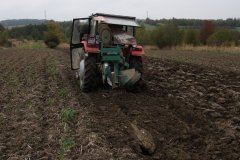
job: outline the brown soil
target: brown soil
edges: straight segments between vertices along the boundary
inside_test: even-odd
[[[110,90],[100,89],[95,92],[87,94],[80,92],[78,85],[69,67],[69,54],[65,51],[60,51],[44,49],[40,50],[8,49],[0,51],[0,159],[7,159],[11,160],[24,159],[82,159],[87,160],[94,159],[144,159],[217,159],[240,159],[240,73],[221,71],[173,61],[150,58],[146,58],[144,64],[145,70],[144,79],[148,87],[146,91],[135,93],[127,92],[123,89]],[[132,133],[131,126],[132,121],[152,134],[157,147],[155,153],[151,155],[145,155],[139,146]],[[64,122],[62,112],[69,108],[75,110],[76,114],[72,121]]]
[[[240,62],[239,64],[240,58],[240,52],[238,51],[231,52],[230,49],[232,48],[226,48],[226,52],[225,50],[218,49],[220,50],[205,51],[197,50],[195,51],[174,49],[172,50],[167,49],[165,50],[153,49],[149,48],[151,49],[146,49],[146,55],[151,57],[160,58],[168,60],[173,60],[179,62],[195,64],[201,66],[206,66],[210,68],[223,70],[226,71],[231,71],[240,73]],[[240,50],[240,48],[237,48],[237,50]]]

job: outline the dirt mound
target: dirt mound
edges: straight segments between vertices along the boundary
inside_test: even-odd
[[[146,58],[144,64],[144,80],[147,86],[144,92],[134,93],[121,89],[109,90],[100,89],[94,93],[85,94],[80,92],[69,66],[69,54],[65,52],[45,49],[31,50],[7,49],[9,50],[0,50],[0,150],[0,159],[22,159],[26,158],[35,159],[134,159],[229,159],[239,159],[240,141],[240,75],[233,72],[229,73],[197,66],[158,59]],[[143,152],[141,145],[135,138],[131,124],[137,123],[139,130],[148,132],[154,141],[156,149],[154,153],[150,155]]]

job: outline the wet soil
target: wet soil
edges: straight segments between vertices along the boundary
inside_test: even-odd
[[[81,159],[86,160],[105,159],[141,159],[145,160],[158,159],[240,159],[240,75],[236,72],[228,72],[201,66],[167,60],[146,57],[144,63],[144,80],[148,88],[138,93],[132,93],[122,89],[107,90],[101,88],[95,92],[85,94],[79,90],[78,83],[70,69],[69,53],[67,51],[42,49],[38,50],[24,49],[8,49],[0,51],[0,159],[16,160],[21,159]],[[152,136],[156,145],[156,149],[153,155],[145,154],[134,137],[131,127],[131,123],[137,124],[138,127],[147,130]],[[74,118],[68,121],[64,120],[63,112],[70,109],[74,111]]]

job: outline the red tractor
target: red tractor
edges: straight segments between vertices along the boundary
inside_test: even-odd
[[[136,18],[127,16],[111,15],[108,14],[96,13],[87,18],[79,18],[73,20],[72,29],[72,33],[70,45],[71,57],[71,66],[72,70],[75,70],[76,76],[80,82],[80,87],[82,91],[87,92],[95,90],[100,83],[113,87],[130,87],[135,85],[141,79],[143,71],[142,60],[144,53],[143,47],[138,45],[137,44],[135,36],[136,32],[136,27],[140,27],[136,22]]]

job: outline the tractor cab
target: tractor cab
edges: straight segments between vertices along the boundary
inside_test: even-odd
[[[90,37],[93,36],[100,38],[96,40],[100,41],[106,45],[131,45],[136,45],[136,41],[135,36],[136,27],[140,26],[135,22],[135,18],[133,17],[113,16],[111,15],[95,14],[97,15],[93,15],[92,20],[93,25],[91,28]]]
[[[113,15],[98,13],[94,14],[87,18],[81,18],[73,20],[71,41],[70,43],[71,59],[71,66],[72,70],[76,70],[76,77],[81,79],[81,77],[83,78],[86,71],[84,66],[86,65],[85,63],[88,56],[94,57],[94,63],[102,65],[96,67],[99,71],[99,67],[102,73],[102,79],[103,83],[107,82],[110,86],[120,86],[131,85],[137,82],[141,78],[142,70],[138,65],[138,74],[135,72],[136,68],[133,63],[137,58],[142,63],[142,57],[144,53],[143,48],[137,45],[137,42],[135,37],[136,31],[136,27],[140,27],[136,22],[136,17]],[[79,83],[84,83],[83,81]]]
[[[73,22],[72,30],[73,30],[71,41],[71,46],[74,47],[74,45],[82,43],[82,41],[86,41],[88,46],[95,47],[93,46],[99,45],[100,41],[106,45],[125,45],[127,44],[132,45],[136,45],[135,32],[136,34],[136,27],[140,27],[139,26],[136,22],[136,18],[134,17],[122,16],[103,14],[98,13],[93,15],[88,18],[84,18],[74,19]]]

